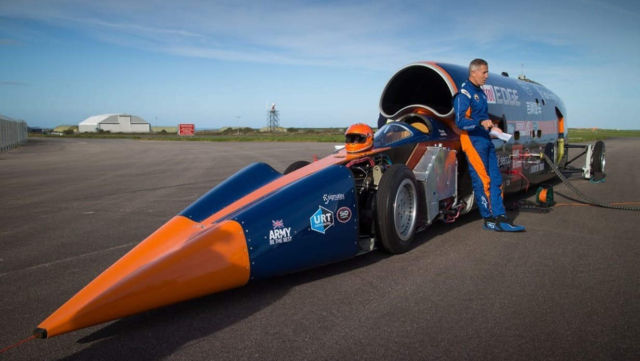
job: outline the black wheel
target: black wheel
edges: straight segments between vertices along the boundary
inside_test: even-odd
[[[412,171],[402,164],[395,164],[386,170],[381,178],[376,196],[376,228],[378,237],[384,249],[390,253],[396,254],[408,251],[416,230],[418,203],[418,196],[415,177]]]
[[[283,174],[287,174],[292,172],[305,166],[309,164],[310,164],[310,162],[301,160],[299,161],[294,162],[288,166],[285,170]]]
[[[590,164],[592,177],[592,180],[597,181],[604,179],[606,175],[605,172],[606,159],[605,158],[605,145],[603,141],[597,141],[593,149]]]

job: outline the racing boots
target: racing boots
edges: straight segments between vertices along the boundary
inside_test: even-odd
[[[523,226],[513,224],[505,215],[500,215],[502,216],[486,218],[484,220],[484,229],[489,230],[493,230],[499,232],[520,232],[525,231],[525,227]]]

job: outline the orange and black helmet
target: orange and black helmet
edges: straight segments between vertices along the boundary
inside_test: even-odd
[[[351,153],[355,153],[365,151],[371,149],[373,145],[373,132],[370,126],[362,123],[352,124],[346,131],[345,134],[346,139],[345,144],[345,148],[347,152]]]

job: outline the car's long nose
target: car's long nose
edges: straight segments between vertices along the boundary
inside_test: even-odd
[[[206,227],[185,217],[176,216],[160,228],[101,274],[42,322],[34,332],[37,337],[46,338],[85,327],[192,298],[241,286],[248,282],[250,273],[249,256],[243,229],[239,223],[228,220]]]

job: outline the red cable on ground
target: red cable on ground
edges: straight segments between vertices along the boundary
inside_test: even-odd
[[[525,192],[527,192],[530,185],[530,183],[526,176],[519,170],[510,170],[508,174],[510,174],[518,176],[523,179],[526,183]]]
[[[13,348],[17,347],[27,342],[36,338],[36,337],[37,336],[33,335],[29,337],[16,343],[16,344],[6,347],[0,350],[0,354],[4,353],[9,350]]]

